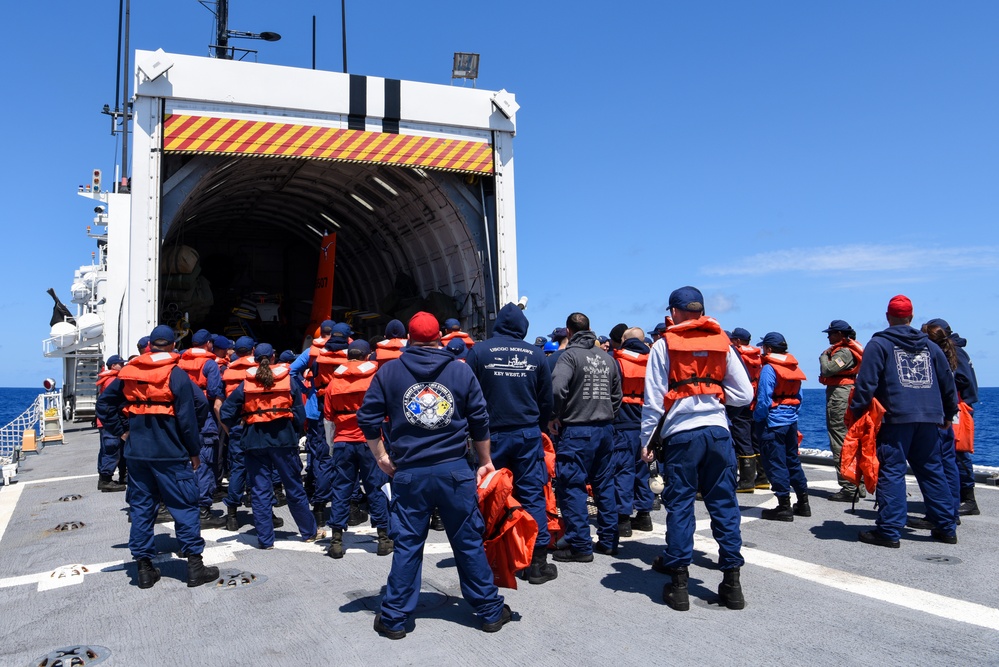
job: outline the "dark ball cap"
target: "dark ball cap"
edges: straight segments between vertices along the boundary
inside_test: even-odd
[[[200,329],[192,335],[192,344],[199,346],[207,344],[212,338],[212,334],[206,329]]]
[[[833,320],[827,329],[823,330],[823,333],[829,333],[834,332],[847,333],[852,331],[852,327],[844,320]]]
[[[168,325],[159,325],[153,329],[149,337],[149,341],[154,344],[168,344],[176,341],[176,335],[173,328]]]
[[[254,348],[255,342],[250,336],[242,336],[235,341],[234,348],[237,352],[241,352],[245,353],[250,351]]]
[[[777,349],[787,349],[787,343],[783,335],[778,332],[770,332],[765,335],[761,341],[757,343],[757,346],[761,346],[765,345]]]
[[[349,358],[354,359],[365,359],[369,357],[371,353],[371,348],[368,342],[362,339],[358,339],[350,343],[347,349]]]
[[[331,331],[335,324],[334,320],[326,320],[321,323],[320,328],[322,334],[328,335],[330,331]]]
[[[468,351],[465,342],[459,338],[454,338],[448,342],[446,349],[454,354],[459,359],[464,359]]]
[[[280,355],[278,359],[279,363],[291,363],[295,361],[297,356],[293,351],[289,349],[290,350],[284,350]]]
[[[540,336],[536,338],[534,342],[535,346],[539,347],[543,347],[547,342],[547,338]]]
[[[690,286],[684,286],[673,291],[669,297],[669,307],[687,311],[699,312],[704,310],[704,300],[702,294],[697,288]]]
[[[445,320],[444,324],[444,328],[449,331],[457,330],[461,327],[459,320],[454,318],[450,318]]]
[[[610,338],[606,336],[599,336],[596,341],[600,344],[602,344],[610,342]]]
[[[662,335],[666,331],[667,327],[666,322],[657,323],[653,329],[646,333]]]
[[[113,355],[107,359],[106,364],[107,367],[110,367],[116,364],[120,364],[124,365],[126,362],[121,356],[117,355]]]
[[[736,338],[734,339],[744,340],[748,343],[752,337],[749,331],[742,327],[738,327],[732,330],[730,338]]]
[[[254,359],[258,361],[265,358],[270,358],[274,353],[274,349],[272,345],[265,343],[258,343],[254,349]]]
[[[557,342],[567,338],[568,336],[568,329],[564,327],[560,327],[553,330],[549,337],[554,341]]]
[[[941,318],[934,318],[925,323],[926,325],[933,326],[937,326],[943,329],[949,335],[953,334],[951,328],[947,321]]]
[[[213,341],[213,345],[216,350],[221,351],[233,349],[234,343],[224,335],[219,334],[215,336]]]
[[[406,329],[404,324],[398,319],[392,319],[386,326],[385,333],[385,337],[391,339],[406,338]]]
[[[137,341],[137,346],[139,350],[144,350],[148,345],[150,340],[150,336],[143,336]]]
[[[352,332],[350,327],[345,323],[339,323],[334,325],[325,344],[326,350],[341,350],[346,349],[349,343],[349,339]]]
[[[621,343],[623,334],[628,328],[627,324],[623,323],[619,323],[612,328],[609,333],[609,339],[617,343]]]

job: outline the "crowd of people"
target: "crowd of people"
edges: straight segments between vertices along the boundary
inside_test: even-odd
[[[511,618],[485,554],[477,487],[500,467],[513,473],[513,496],[538,524],[525,580],[537,586],[558,578],[557,562],[585,563],[618,553],[620,537],[654,529],[650,513],[661,503],[666,510],[666,546],[650,567],[669,576],[662,600],[678,612],[689,609],[688,570],[693,554],[696,500],[704,500],[719,549],[719,602],[729,609],[744,609],[739,494],[772,489],[778,505],[763,510],[762,519],[785,522],[811,515],[807,480],[799,459],[798,413],[805,374],[781,332],[769,332],[754,346],[745,328],[727,331],[705,312],[701,291],[686,285],[669,294],[669,315],[649,331],[622,323],[598,337],[585,314],[574,312],[549,337],[525,342],[529,323],[521,307],[511,303],[500,309],[489,338],[475,342],[454,319],[441,326],[434,315],[420,311],[406,324],[394,319],[376,340],[356,339],[349,325],[325,320],[304,352],[277,352],[266,342],[194,332],[190,347],[179,354],[174,330],[161,324],[138,343],[139,354],[128,361],[112,355],[99,379],[99,490],[126,492],[131,525],[129,543],[140,589],[152,587],[161,575],[152,563],[154,523],[172,519],[189,568],[189,587],[216,579],[219,570],[203,565],[201,528],[239,529],[238,507],[250,506],[259,548],[272,549],[280,522],[271,508],[286,503],[303,541],[329,540],[325,554],[334,559],[345,558],[343,535],[351,527],[369,520],[377,532],[377,555],[394,557],[374,629],[385,637],[402,639],[419,595],[424,544],[430,529],[444,530],[453,549],[462,591],[489,633],[497,631]],[[962,339],[940,318],[912,328],[912,303],[900,294],[886,308],[887,327],[862,348],[848,322],[834,319],[825,331],[830,346],[819,357],[819,380],[826,388],[827,428],[838,472],[849,425],[877,410],[876,445],[857,452],[877,451],[877,526],[859,534],[861,542],[897,549],[903,526],[928,529],[939,542],[954,543],[960,514],[977,514],[970,454],[951,423],[971,420],[978,386]],[[917,477],[927,510],[925,519],[907,517],[904,475],[908,463]],[[855,502],[875,480],[838,476],[840,490],[828,500]],[[596,541],[590,536],[589,498],[596,507]],[[545,440],[554,448],[554,480],[546,463]],[[559,518],[555,525],[548,499],[553,486]],[[211,510],[219,499],[227,510],[223,517]],[[304,475],[299,446],[304,438]]]

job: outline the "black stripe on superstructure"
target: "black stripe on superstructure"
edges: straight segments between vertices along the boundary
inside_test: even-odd
[[[367,113],[367,77],[362,75],[350,75],[349,96],[348,129],[353,130],[365,130],[365,120]]]
[[[383,132],[398,134],[400,129],[401,107],[401,81],[394,79],[385,79],[384,93],[385,109],[385,113],[383,121]]]

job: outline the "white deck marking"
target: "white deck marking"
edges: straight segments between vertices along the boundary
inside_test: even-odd
[[[22,484],[14,484],[16,485],[3,486],[0,492],[0,541],[1,541],[12,517],[18,501],[24,488]]]
[[[52,482],[56,482],[97,477],[100,475],[97,474],[88,474],[84,475],[80,475],[59,477],[21,482],[22,485],[29,485],[42,484]]]

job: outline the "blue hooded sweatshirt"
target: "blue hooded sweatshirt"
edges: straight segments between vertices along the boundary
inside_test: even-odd
[[[488,407],[490,428],[494,432],[535,426],[546,427],[550,417],[553,403],[550,371],[543,350],[524,341],[529,324],[521,308],[511,302],[500,310],[493,329],[492,337],[475,345],[467,353],[466,364],[472,369],[480,383]]]
[[[454,355],[445,349],[409,346],[397,361],[380,367],[374,376],[357,415],[358,424],[366,439],[378,438],[383,428],[387,431],[387,444],[391,458],[399,469],[427,466],[458,460],[466,455],[466,439],[470,435],[474,441],[489,439],[489,421],[487,409],[480,385],[469,367],[455,359]]]
[[[614,426],[616,430],[620,430],[637,429],[641,428],[642,416],[642,409],[643,407],[641,403],[635,404],[622,401],[621,405],[614,422]],[[622,343],[622,349],[631,351],[640,354],[649,354],[651,348],[641,340],[636,338],[630,338]],[[623,378],[619,361],[616,364],[618,374],[623,385]]]
[[[953,374],[943,351],[923,333],[907,325],[894,325],[874,335],[865,348],[863,362],[857,377],[850,408],[856,418],[860,418],[875,397],[886,410],[884,423],[928,423],[941,424],[952,419],[958,412],[958,400]]]
[[[949,336],[955,347],[958,361],[958,365],[954,372],[956,387],[962,401],[970,406],[978,401],[978,385],[976,375],[968,353],[964,349],[967,344],[967,340],[954,333]]]

